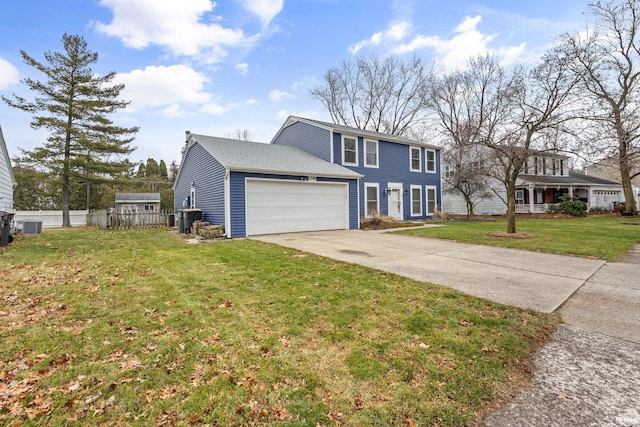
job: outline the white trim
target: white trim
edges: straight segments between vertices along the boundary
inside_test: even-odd
[[[421,185],[410,185],[409,191],[410,201],[410,215],[414,217],[418,217],[423,216],[423,211],[424,201],[422,187]],[[415,213],[413,209],[414,207],[414,200],[413,191],[417,189],[420,193],[420,203],[419,212]]]
[[[436,151],[431,149],[425,149],[425,162],[424,160],[425,166],[425,172],[428,173],[435,173],[437,172]],[[427,157],[428,153],[433,153],[433,170],[428,169],[428,161]]]
[[[387,182],[387,188],[393,191],[398,191],[399,201],[399,217],[393,217],[399,220],[404,220],[403,191],[403,184],[395,182]],[[391,207],[391,193],[387,197],[388,211],[388,215],[393,216],[391,212],[392,212]]]
[[[365,217],[371,217],[371,212],[368,212],[367,205],[368,205],[368,201],[367,188],[375,188],[377,196],[376,201],[377,204],[376,209],[379,214],[381,214],[380,209],[380,196],[379,183],[371,183],[365,182],[364,185],[364,203]]]
[[[367,138],[363,139],[364,155],[364,167],[371,168],[379,168],[380,157],[379,156],[379,141],[371,139],[365,139]],[[367,161],[367,154],[368,156],[367,145],[368,143],[372,143],[375,144],[375,149],[376,163],[374,164],[368,164]]]
[[[409,170],[412,172],[422,172],[422,151],[421,147],[415,146],[409,146],[409,166],[410,166]],[[413,158],[412,154],[414,150],[418,150],[419,156],[419,166],[417,169],[413,168]]]
[[[359,155],[358,148],[358,137],[356,136],[346,135],[342,135],[341,138],[341,149],[342,165],[353,166],[358,166],[358,153]],[[351,139],[355,140],[355,163],[347,162],[345,160],[345,139]]]
[[[331,129],[329,132],[329,137],[330,157],[330,161],[331,163],[335,163],[334,156],[334,133]]]
[[[228,238],[232,237],[231,232],[231,201],[230,197],[231,193],[230,186],[230,172],[227,168],[224,178],[224,204],[225,226],[225,233]]]
[[[430,185],[426,185],[425,188],[425,195],[424,200],[425,198],[425,203],[426,215],[433,215],[434,213],[433,211],[429,212],[429,201],[430,203],[429,194],[429,190],[433,190],[434,194],[434,212],[436,207],[437,209],[438,203],[438,199],[437,186]]]

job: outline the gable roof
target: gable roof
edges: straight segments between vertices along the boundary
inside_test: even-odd
[[[326,161],[295,147],[254,142],[200,135],[190,134],[188,146],[198,143],[228,170],[247,172],[288,174],[357,179],[363,176],[346,168]]]
[[[574,185],[578,186],[583,185],[597,185],[618,186],[622,185],[618,182],[612,181],[583,174],[569,170],[569,176],[522,175],[519,177],[526,182],[537,183],[535,184],[542,183],[552,185]]]
[[[396,136],[363,129],[355,128],[338,124],[326,122],[318,120],[305,118],[291,115],[285,122],[275,135],[271,142],[275,141],[283,129],[297,122],[301,122],[317,126],[343,134],[355,135],[359,136],[368,137],[373,139],[397,143],[405,145],[415,145],[438,150],[443,148],[440,146],[426,143],[426,142],[414,140],[401,136]]]
[[[160,193],[116,193],[115,198],[115,203],[160,203],[161,199],[160,197]]]
[[[12,187],[15,187],[17,183],[15,176],[13,172],[10,159],[2,131],[2,129],[0,126],[0,164],[3,164],[7,166],[7,170],[10,181]]]

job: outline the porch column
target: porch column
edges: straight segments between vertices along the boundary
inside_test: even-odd
[[[533,184],[529,184],[529,204],[530,206],[529,210],[531,214],[535,213],[535,200],[534,202],[535,194],[535,185]]]

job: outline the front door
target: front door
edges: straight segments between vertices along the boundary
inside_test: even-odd
[[[403,220],[402,192],[402,188],[389,188],[390,192],[388,196],[388,211],[390,216],[398,220]]]

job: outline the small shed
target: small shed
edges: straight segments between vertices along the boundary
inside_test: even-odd
[[[160,212],[161,200],[160,193],[116,193],[115,200],[115,209],[116,213],[121,214],[144,213],[156,213]]]

